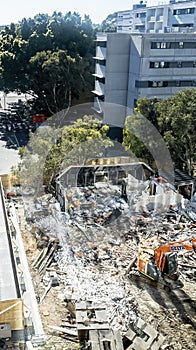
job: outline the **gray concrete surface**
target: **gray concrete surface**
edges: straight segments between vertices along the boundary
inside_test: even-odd
[[[6,148],[5,145],[6,144],[4,141],[0,140],[0,175],[11,173],[10,172],[12,166],[16,166],[20,160],[20,158],[17,150],[11,149]]]

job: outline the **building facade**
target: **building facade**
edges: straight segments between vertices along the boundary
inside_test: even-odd
[[[169,4],[159,4],[156,6],[147,7],[141,0],[139,4],[134,4],[132,10],[120,11],[117,15],[117,32],[136,33],[158,33],[181,32],[188,32],[193,30],[196,31],[196,0],[170,0]]]
[[[138,98],[146,97],[151,99],[155,97],[162,99],[170,97],[176,92],[186,88],[196,88],[196,35],[193,33],[146,33],[142,34],[114,33],[98,33],[95,59],[96,65],[95,71],[94,105],[95,115],[101,118],[104,123],[123,128],[126,116],[134,107]]]

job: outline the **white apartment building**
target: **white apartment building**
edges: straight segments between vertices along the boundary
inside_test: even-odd
[[[156,96],[158,98],[166,98],[171,96],[177,91],[187,88],[196,88],[196,37],[195,33],[162,33],[157,34],[153,33],[136,34],[120,33],[98,33],[97,38],[96,54],[94,58],[96,62],[95,75],[94,102],[95,115],[101,117],[104,123],[123,128],[127,112],[127,108],[133,109],[138,98],[143,97],[152,98]]]
[[[156,6],[147,7],[141,0],[139,4],[134,4],[132,10],[120,11],[117,15],[117,32],[136,33],[158,33],[179,32],[183,32],[196,31],[196,0],[170,0],[170,3],[163,3],[159,2]]]

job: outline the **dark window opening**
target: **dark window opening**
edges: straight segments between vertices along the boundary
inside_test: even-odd
[[[162,62],[157,61],[155,62],[150,62],[150,68],[169,68],[169,62],[160,61]]]
[[[96,45],[102,47],[106,47],[107,46],[107,42],[105,41],[98,41],[97,40]]]
[[[151,42],[151,48],[154,49],[167,49],[171,47],[171,43],[169,42]]]
[[[105,78],[102,78],[96,77],[96,81],[100,81],[98,82],[105,84]]]
[[[193,14],[195,12],[195,8],[186,8],[184,9],[174,9],[173,11],[173,15],[178,15],[189,14]]]
[[[184,42],[179,42],[178,44],[179,48],[184,48]]]
[[[166,81],[149,81],[148,83],[148,87],[154,87],[152,88],[160,87],[164,87],[168,86],[168,82]]]
[[[95,63],[96,62],[98,64],[105,66],[106,64],[106,60],[102,60],[96,59]]]

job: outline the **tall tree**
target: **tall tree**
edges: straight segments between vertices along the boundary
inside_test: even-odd
[[[138,159],[146,161],[152,165],[154,161],[152,153],[151,154],[153,140],[152,135],[152,131],[150,127],[150,122],[157,128],[157,111],[156,113],[157,97],[151,100],[147,98],[139,98],[137,101],[137,105],[134,110],[134,115],[129,116],[126,118],[125,127],[123,131],[123,144],[128,152],[134,153],[134,154]]]
[[[172,97],[160,100],[155,99],[142,98],[138,99],[134,115],[126,118],[123,141],[126,149],[131,151],[140,159],[147,161],[151,164],[158,159],[154,159],[153,153],[156,153],[156,157],[163,157],[165,160],[166,145],[170,153],[173,162],[179,169],[188,171],[191,176],[194,172],[196,160],[195,143],[196,145],[196,88],[185,89],[175,93]],[[156,130],[160,133],[160,138],[155,138]],[[156,129],[151,132],[151,122]],[[165,146],[163,143],[164,139]]]
[[[40,109],[50,115],[70,105],[74,100],[79,99],[79,104],[81,95],[85,93],[87,99],[85,102],[89,101],[92,97],[90,92],[93,87],[93,79],[91,74],[93,70],[94,36],[95,34],[91,24],[90,18],[86,15],[83,21],[79,14],[70,12],[65,15],[56,12],[51,16],[40,14],[36,15],[34,18],[24,19],[17,24],[12,24],[6,27],[1,31],[0,42],[0,89],[5,91],[14,91],[32,94],[34,97],[35,105],[38,113]]]
[[[101,125],[101,121],[90,116],[86,116],[81,119],[79,119],[69,126],[65,126],[60,129],[52,125],[48,119],[48,123],[42,127],[37,129],[36,133],[30,135],[30,141],[28,147],[22,150],[22,159],[21,182],[23,187],[31,187],[37,196],[44,183],[48,182],[57,175],[59,171],[70,165],[83,165],[89,159],[102,156],[106,148],[112,146],[113,144],[110,139],[106,136],[109,128],[110,127]]]
[[[190,175],[193,175],[194,170],[196,163],[196,147],[195,149],[196,141],[196,88],[190,89],[185,89],[181,91],[177,92],[170,98],[164,99],[159,101],[157,105],[157,111],[159,115],[158,120],[158,124],[165,141],[168,146],[174,162],[180,169],[188,171]]]

